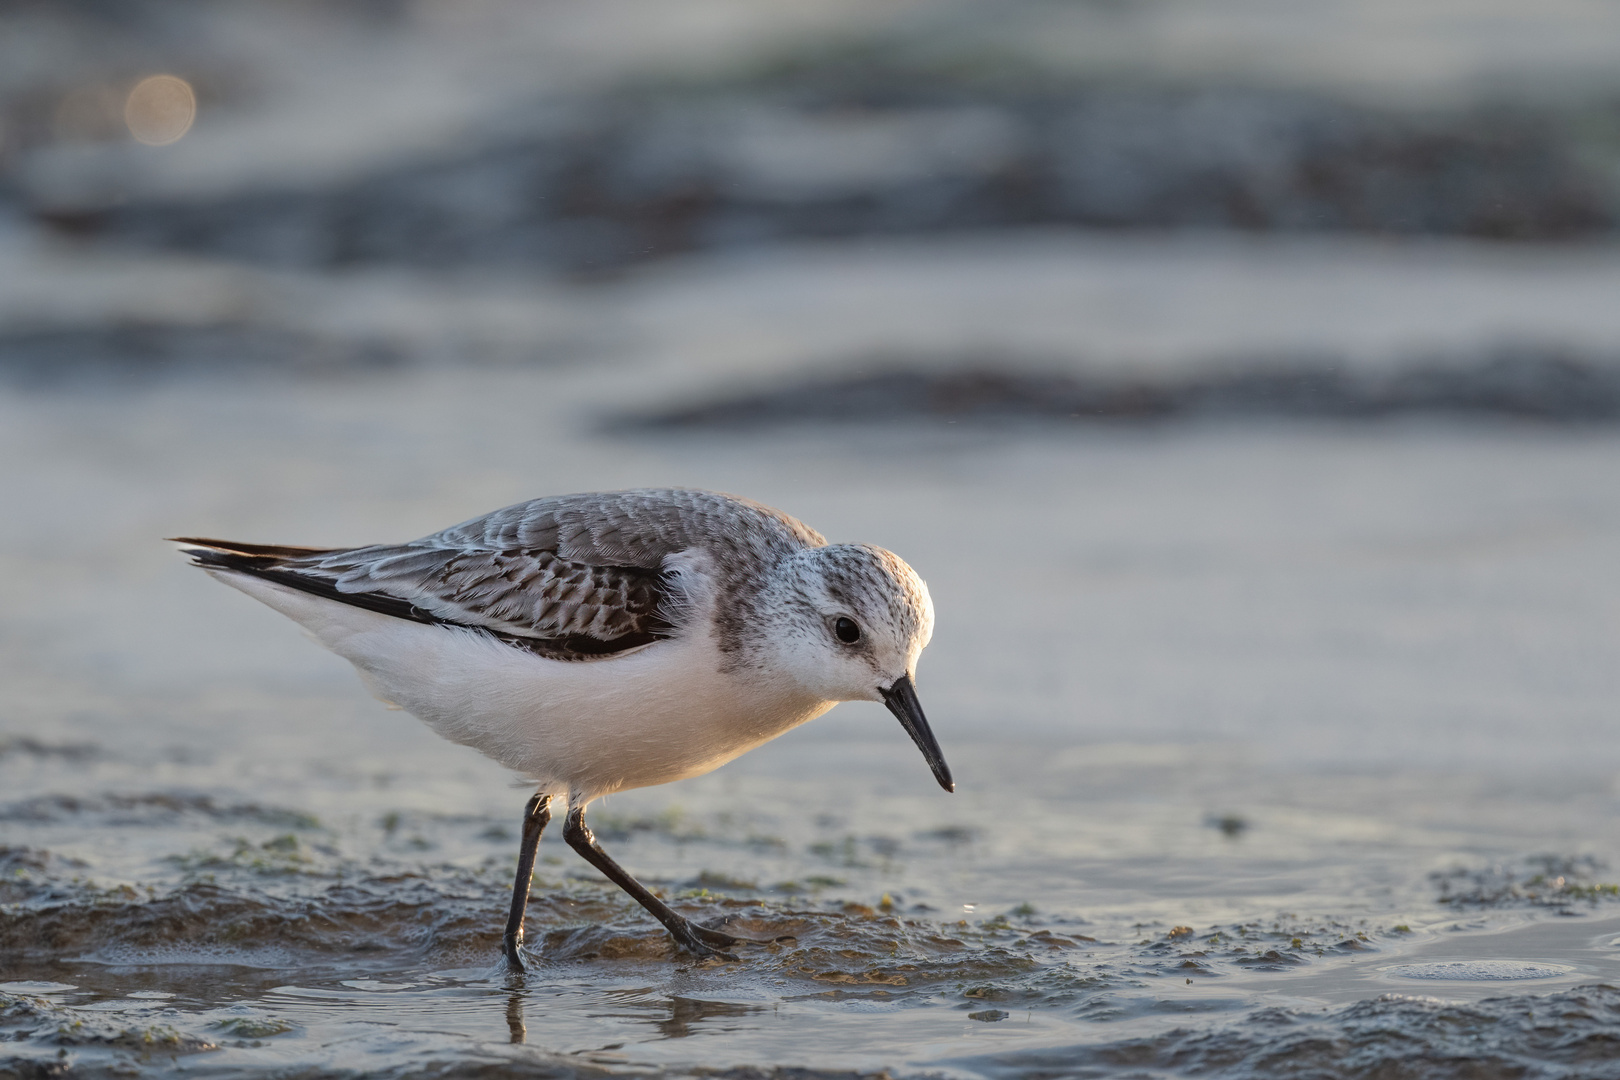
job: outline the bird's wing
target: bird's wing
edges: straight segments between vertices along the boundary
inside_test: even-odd
[[[504,635],[539,638],[562,638],[581,635],[607,643],[632,634],[657,634],[670,628],[657,612],[666,587],[660,570],[635,566],[599,565],[565,559],[550,551],[515,549],[502,551],[410,545],[378,547],[329,554],[311,563],[288,568],[325,578],[344,594],[380,594],[405,600],[437,620],[485,629]]]
[[[198,565],[242,571],[397,617],[472,627],[551,657],[582,658],[610,655],[672,635],[675,628],[669,600],[672,580],[662,567],[668,556],[697,547],[767,556],[772,548],[821,545],[821,537],[789,516],[748,501],[706,492],[636,491],[543,499],[503,509],[408,544],[332,550],[280,548],[195,539],[182,540]]]

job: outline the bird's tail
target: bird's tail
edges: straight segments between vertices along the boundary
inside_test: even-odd
[[[273,569],[291,561],[326,555],[342,549],[326,549],[294,546],[254,544],[193,537],[171,537],[166,539],[176,544],[194,565],[207,569],[226,569],[251,572]]]
[[[327,549],[290,546],[249,544],[200,538],[170,538],[190,560],[192,564],[208,571],[226,571],[272,582],[305,593],[398,618],[427,623],[441,622],[406,599],[380,592],[349,592],[338,588],[333,571],[322,571],[314,565],[320,558],[354,549],[334,548]],[[270,603],[262,594],[252,593],[262,601]]]

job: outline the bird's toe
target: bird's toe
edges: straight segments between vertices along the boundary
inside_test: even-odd
[[[716,958],[730,962],[740,962],[740,957],[722,947],[717,947],[706,943],[694,937],[690,940],[682,942],[687,950],[700,959]]]
[[[694,955],[700,958],[715,957],[729,961],[738,961],[739,958],[727,950],[737,944],[739,940],[729,935],[703,927],[686,920],[684,924],[672,930],[679,943]]]
[[[775,934],[765,937],[741,936],[710,926],[693,925],[694,932],[701,936],[708,943],[728,948],[741,944],[752,944],[765,945],[796,940],[796,934]]]
[[[748,940],[744,938],[740,938],[725,932],[700,925],[695,923],[690,925],[694,936],[707,945],[722,949],[732,948]]]

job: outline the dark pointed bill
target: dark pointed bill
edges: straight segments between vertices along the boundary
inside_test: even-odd
[[[942,751],[926,720],[909,675],[900,677],[889,688],[879,690],[886,704],[922,752],[937,781],[947,792],[954,792],[954,784],[949,767],[944,760]]]

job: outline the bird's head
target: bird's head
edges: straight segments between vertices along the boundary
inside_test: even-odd
[[[868,545],[842,544],[800,550],[780,566],[770,605],[776,628],[774,666],[823,701],[871,700],[884,702],[918,744],[941,786],[954,791],[952,779],[913,689],[917,660],[931,638],[935,617],[926,584],[906,562],[887,550]]]

